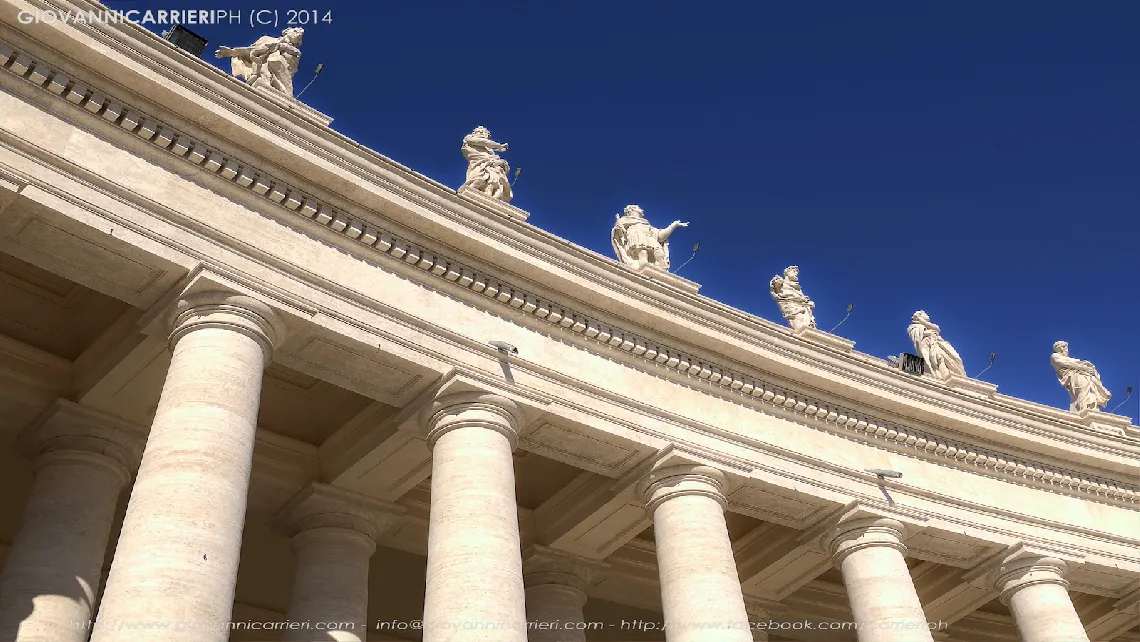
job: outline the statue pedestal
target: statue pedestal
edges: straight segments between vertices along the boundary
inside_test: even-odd
[[[952,375],[945,383],[954,389],[976,397],[991,399],[995,396],[998,386],[984,381],[956,375]]]
[[[697,294],[701,285],[678,276],[665,270],[652,266],[645,266],[637,273],[643,276],[660,282],[689,293]]]
[[[528,217],[529,213],[502,201],[488,196],[477,190],[464,185],[459,188],[457,194],[498,214],[521,221],[525,221]]]
[[[855,342],[845,338],[822,331],[817,328],[813,328],[809,327],[804,329],[795,335],[808,341],[839,350],[843,352],[852,352]]]
[[[1100,411],[1085,411],[1079,414],[1080,422],[1087,427],[1096,432],[1103,434],[1115,436],[1140,436],[1140,430],[1132,426],[1131,418],[1124,416],[1111,414]]]
[[[322,113],[308,106],[296,99],[291,97],[287,97],[275,92],[257,88],[253,88],[257,94],[266,98],[281,107],[295,113],[305,119],[324,127],[328,128],[332,122],[333,118]]]

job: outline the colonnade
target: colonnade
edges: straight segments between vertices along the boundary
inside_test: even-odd
[[[114,430],[72,404],[67,425],[31,428],[28,451],[35,459],[36,479],[17,535],[0,577],[0,639],[24,642],[98,642],[225,642],[228,638],[250,476],[262,374],[284,334],[284,326],[267,305],[249,297],[209,291],[182,299],[174,312],[171,336],[172,360],[149,437]],[[536,546],[524,560],[520,542],[512,453],[518,442],[519,410],[511,400],[486,391],[444,395],[425,414],[425,434],[433,455],[423,641],[432,642],[584,642],[587,634],[578,626],[526,629],[526,621],[582,622],[592,563]],[[749,642],[766,639],[763,631],[751,631],[724,516],[726,477],[713,467],[685,464],[651,470],[636,487],[653,520],[667,642]],[[339,630],[289,632],[296,641],[313,639],[364,642],[367,622],[367,571],[379,535],[399,519],[399,508],[315,483],[284,510],[279,525],[292,536],[297,560],[289,620],[354,623]],[[891,518],[863,516],[833,523],[821,541],[842,573],[861,642],[933,642],[905,560],[906,526]],[[1009,607],[1024,642],[1089,642],[1068,595],[1064,561],[1040,555],[1015,558],[992,574],[994,588]],[[95,598],[119,494],[134,476],[131,496],[97,616]],[[76,625],[94,619],[93,629]]]

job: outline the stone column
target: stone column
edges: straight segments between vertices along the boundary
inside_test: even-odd
[[[525,553],[523,565],[527,621],[530,627],[528,634],[528,642],[585,642],[586,638],[583,608],[587,600],[586,589],[589,585],[594,565],[577,557],[540,546],[535,546]]]
[[[377,538],[398,523],[404,508],[324,484],[313,484],[292,500],[278,515],[277,524],[292,535],[296,562],[288,620],[309,627],[289,630],[286,637],[289,642],[310,642],[317,639],[339,642],[363,642],[367,639],[368,621],[367,617],[369,560],[375,550]]]
[[[15,642],[86,642],[119,496],[137,467],[146,434],[146,429],[65,400],[58,400],[17,441],[24,454],[34,458],[35,479],[24,513],[0,578],[0,640]]]
[[[653,519],[667,642],[751,642],[752,638],[738,574],[724,517],[726,478],[723,473],[711,467],[696,465],[666,466],[651,472],[639,482],[639,490]]]
[[[247,500],[263,371],[283,334],[282,323],[268,307],[253,298],[221,292],[206,292],[186,296],[177,303],[170,340],[173,355],[133,490],[93,632],[92,642],[227,642]]]
[[[745,606],[752,628],[752,642],[769,642],[768,625],[773,622],[776,617],[786,612],[786,608],[776,602],[761,598],[744,596]]]
[[[878,517],[861,517],[842,521],[824,536],[824,545],[841,571],[855,622],[859,625],[857,633],[859,642],[934,642],[905,559],[906,548],[902,543],[906,536],[905,525],[896,520]]]
[[[1006,561],[994,574],[996,588],[1000,591],[999,600],[1008,606],[1022,642],[1089,642],[1089,638],[1068,594],[1068,582],[1063,579],[1068,566],[1065,561],[1046,555],[1029,554]]]
[[[427,441],[433,452],[423,642],[526,642],[524,594],[512,451],[517,444],[518,410],[512,401],[495,395],[474,392],[449,394],[437,400],[426,413]]]

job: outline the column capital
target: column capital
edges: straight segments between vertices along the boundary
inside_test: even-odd
[[[588,559],[539,545],[533,545],[522,550],[524,586],[528,588],[534,586],[552,584],[567,586],[584,592],[599,573],[609,568],[608,563]]]
[[[907,526],[901,521],[885,516],[858,516],[848,519],[842,519],[823,532],[820,539],[821,546],[832,557],[835,564],[840,564],[844,558],[856,551],[871,547],[888,547],[897,550],[905,556],[908,548],[902,543],[908,537]]]
[[[462,391],[442,395],[438,397],[425,408],[421,415],[421,422],[429,448],[434,447],[435,442],[445,433],[461,428],[476,427],[494,430],[501,433],[509,440],[512,450],[517,447],[519,430],[523,423],[522,412],[516,403],[509,398],[489,392],[477,391]]]
[[[145,445],[148,429],[110,414],[63,399],[57,399],[27,428],[17,437],[17,446],[24,455],[34,460],[37,469],[52,462],[82,459],[112,468],[127,484],[138,468]]]
[[[1004,601],[1018,589],[1037,583],[1055,583],[1067,587],[1064,576],[1070,568],[1083,562],[1083,555],[1077,552],[1018,542],[984,560],[964,575],[963,579],[973,586],[999,592],[999,599]]]
[[[642,499],[650,513],[663,502],[671,498],[688,495],[698,495],[713,498],[724,510],[727,506],[726,494],[729,484],[727,476],[719,470],[710,466],[698,464],[673,464],[654,469],[645,474],[637,484],[635,491]]]
[[[401,522],[405,508],[351,491],[320,483],[312,483],[300,492],[275,514],[272,521],[279,530],[296,537],[314,529],[335,528],[354,531],[366,536],[373,542]]]
[[[285,323],[268,305],[253,297],[222,290],[210,290],[184,294],[176,302],[170,316],[170,345],[172,349],[180,338],[195,330],[203,328],[221,328],[245,334],[259,343],[265,353],[266,365],[271,361],[273,350],[281,345],[286,335]]]
[[[903,543],[910,537],[924,528],[925,516],[903,509],[882,507],[852,502],[823,519],[801,536],[800,540],[815,550],[830,555],[837,566],[845,557],[854,551],[873,546],[884,546],[896,549],[906,556],[907,550]]]
[[[994,588],[999,591],[999,600],[1007,606],[1013,594],[1027,587],[1040,584],[1056,584],[1068,591],[1069,583],[1064,579],[1072,564],[1079,564],[1080,560],[1063,552],[1029,545],[1017,544],[1009,548],[1007,553],[994,563],[987,578]]]

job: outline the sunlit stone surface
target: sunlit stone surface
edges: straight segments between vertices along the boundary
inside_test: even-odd
[[[462,144],[469,174],[454,191],[329,130],[331,119],[291,97],[300,33],[223,51],[247,82],[203,64],[142,29],[102,24],[19,26],[16,3],[0,0],[0,430],[9,440],[0,453],[0,642],[408,641],[449,642],[720,642],[818,640],[873,642],[1135,642],[1140,639],[1140,432],[1129,418],[1105,412],[1108,395],[1094,367],[1056,346],[1052,363],[1072,402],[1043,405],[1001,394],[993,384],[968,378],[960,358],[928,316],[916,313],[909,332],[932,377],[913,374],[814,326],[813,307],[791,267],[769,287],[784,320],[778,323],[697,295],[700,285],[671,273],[670,240],[683,222],[656,229],[635,205],[615,217],[612,258],[544,233],[511,201],[511,172],[487,130],[475,130]],[[780,270],[760,255],[741,259],[740,269]],[[458,164],[454,147],[435,152]]]

